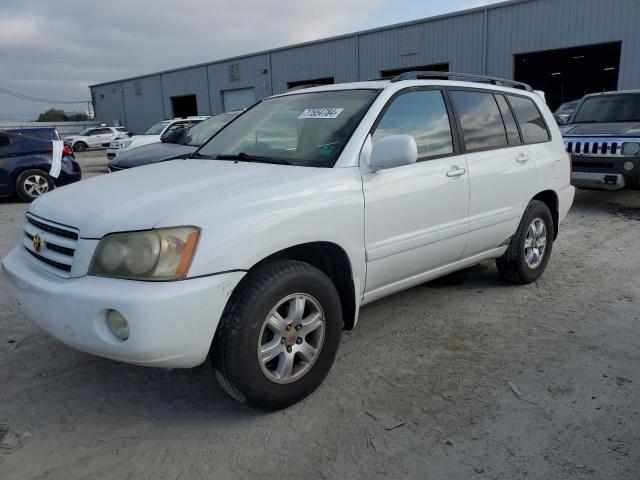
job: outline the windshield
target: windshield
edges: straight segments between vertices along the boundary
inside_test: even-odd
[[[239,113],[224,113],[201,122],[189,129],[185,137],[180,140],[180,144],[199,147],[237,116]]]
[[[79,133],[78,136],[87,136],[91,130],[94,130],[91,128],[87,128]]]
[[[162,131],[170,122],[171,121],[163,121],[154,125],[145,132],[145,135],[160,135]]]
[[[568,113],[572,111],[576,108],[578,102],[574,101],[570,102],[568,102],[563,104],[559,107],[555,113],[557,114]]]
[[[606,95],[588,98],[584,100],[580,108],[575,116],[574,123],[599,123],[622,122],[633,122],[640,121],[640,94],[632,94],[624,95],[621,94],[617,95]]]
[[[332,91],[301,93],[266,99],[246,112],[208,142],[197,152],[198,156],[205,156],[213,158],[235,156],[250,162],[253,156],[263,161],[273,160],[275,162],[301,166],[328,167],[333,165],[356,127],[378,92],[377,90],[336,90]]]

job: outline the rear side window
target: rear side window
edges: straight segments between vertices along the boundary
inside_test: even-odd
[[[539,111],[532,100],[527,98],[512,96],[507,96],[520,127],[523,139],[525,143],[538,143],[550,141],[549,133],[546,124]]]
[[[439,90],[421,90],[403,94],[394,99],[384,114],[372,136],[372,142],[374,143],[390,135],[412,135],[416,142],[419,158],[424,159],[453,153],[453,144],[448,114],[442,94]]]
[[[522,143],[516,122],[514,118],[510,108],[504,96],[500,95],[496,95],[496,100],[498,104],[504,123],[506,129],[507,137],[509,145],[519,145]]]
[[[489,93],[473,91],[451,91],[450,93],[462,128],[464,140],[467,151],[476,151],[507,146],[507,138],[501,114],[493,94]]]

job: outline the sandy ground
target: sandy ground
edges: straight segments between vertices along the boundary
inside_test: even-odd
[[[564,222],[547,271],[538,283],[522,287],[507,286],[498,279],[493,263],[485,263],[364,307],[357,330],[345,334],[334,368],[316,394],[281,413],[258,413],[231,401],[217,386],[208,365],[192,371],[170,371],[130,366],[73,351],[45,334],[18,313],[5,293],[4,280],[0,278],[0,477],[4,480],[94,478],[118,479],[290,478],[553,479],[639,479],[640,473],[640,192],[605,193],[580,192],[568,219]],[[0,200],[0,257],[17,242],[26,206],[13,200]],[[104,152],[82,156],[82,162],[88,174],[98,174],[104,167]]]

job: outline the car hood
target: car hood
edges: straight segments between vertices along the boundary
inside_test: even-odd
[[[124,137],[116,141],[130,140],[131,142],[130,147],[135,147],[135,146],[148,144],[156,142],[160,142],[160,135],[136,135],[129,137]]]
[[[640,123],[634,122],[622,122],[618,123],[598,123],[578,124],[564,125],[561,129],[563,135],[568,136],[640,136]]]
[[[197,147],[185,145],[165,143],[151,143],[153,144],[144,145],[129,151],[127,151],[114,158],[109,164],[120,169],[129,168],[186,157],[195,151]]]
[[[188,159],[164,162],[95,177],[51,191],[32,203],[29,211],[41,218],[78,228],[82,238],[100,238],[111,232],[149,229],[158,226],[184,225],[187,219],[197,224],[200,212],[210,220],[245,217],[260,204],[285,202],[289,209],[304,196],[317,196],[318,189],[331,183],[341,169],[304,167],[225,161]]]

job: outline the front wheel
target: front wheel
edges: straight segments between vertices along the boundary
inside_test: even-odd
[[[86,143],[79,141],[81,142],[76,142],[73,146],[73,150],[76,152],[84,152],[86,151],[88,147]]]
[[[554,235],[554,226],[552,216],[547,204],[533,199],[525,210],[516,234],[512,237],[509,247],[503,256],[495,260],[499,274],[506,280],[513,283],[524,284],[532,283],[543,274],[547,266],[552,250]]]
[[[269,262],[248,273],[232,296],[224,312],[213,343],[210,356],[219,382],[230,395],[237,400],[255,407],[270,410],[282,409],[303,399],[318,387],[332,366],[340,341],[343,323],[340,299],[333,283],[323,272],[306,263],[289,260]]]

